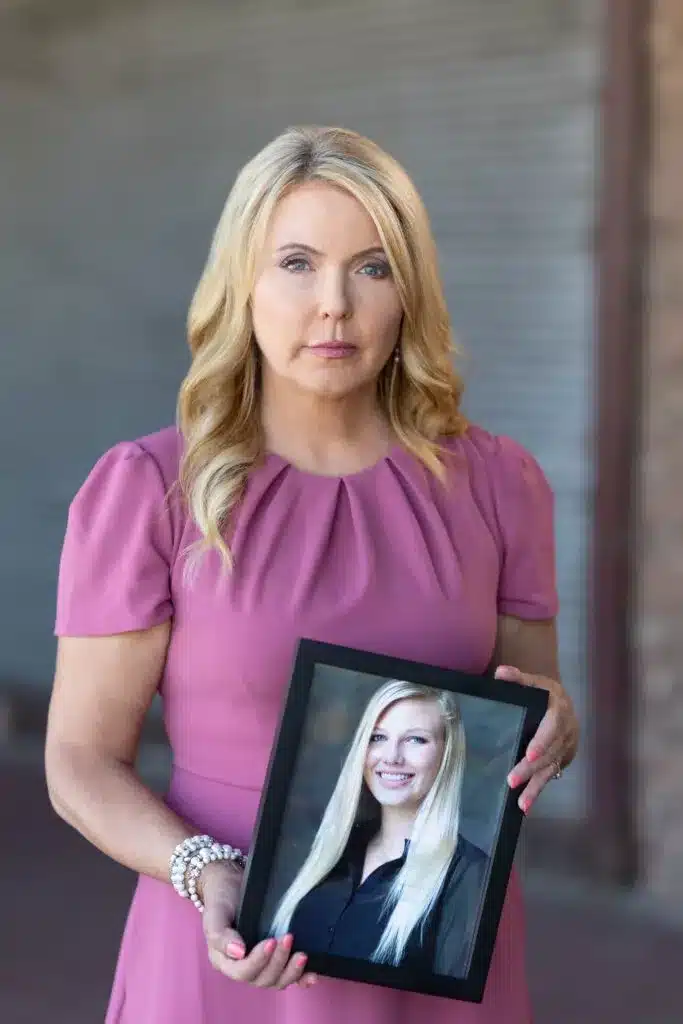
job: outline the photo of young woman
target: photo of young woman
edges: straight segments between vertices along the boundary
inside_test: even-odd
[[[397,680],[388,680],[373,695],[364,710],[308,856],[277,907],[271,929],[273,936],[293,932],[298,946],[307,953],[323,952],[413,968],[421,972],[460,976],[465,972],[488,864],[487,855],[460,834],[460,809],[466,750],[465,732],[455,694]]]

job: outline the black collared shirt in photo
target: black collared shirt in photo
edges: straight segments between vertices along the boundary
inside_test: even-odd
[[[302,900],[292,918],[291,926],[297,948],[309,954],[320,952],[371,961],[387,921],[386,902],[391,886],[404,862],[410,843],[406,841],[402,857],[383,863],[361,883],[362,871],[368,844],[376,832],[376,826],[356,825],[353,830],[344,854],[338,864],[323,881]],[[409,938],[401,964],[421,973],[438,973],[458,977],[465,973],[473,931],[485,881],[488,857],[461,835],[441,892],[423,927],[414,930]]]

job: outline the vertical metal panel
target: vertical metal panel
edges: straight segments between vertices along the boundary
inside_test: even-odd
[[[635,478],[640,420],[644,331],[643,319],[647,237],[646,194],[650,152],[648,27],[651,13],[649,0],[608,0],[605,42],[605,84],[602,108],[603,145],[599,247],[600,277],[598,312],[599,345],[598,356],[596,487],[592,541],[591,617],[596,629],[596,642],[591,648],[594,787],[590,815],[595,868],[602,875],[628,884],[636,880],[639,865],[633,720],[635,700],[634,571],[637,500]]]

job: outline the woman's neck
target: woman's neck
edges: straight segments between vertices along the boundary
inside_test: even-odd
[[[416,809],[402,808],[391,808],[383,807],[380,826],[374,840],[377,846],[386,852],[392,859],[402,856],[406,840],[411,838],[417,814]]]
[[[339,398],[331,398],[300,392],[283,381],[274,386],[266,376],[263,382],[261,417],[266,450],[277,454],[304,471],[329,475],[342,475],[362,470],[384,458],[391,446],[391,431],[378,405],[374,388]]]

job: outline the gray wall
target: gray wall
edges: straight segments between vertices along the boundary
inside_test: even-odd
[[[187,365],[183,318],[216,218],[237,169],[255,150],[290,122],[344,122],[375,137],[408,165],[432,213],[452,316],[466,353],[467,411],[492,429],[511,433],[538,455],[557,491],[563,672],[584,714],[584,606],[585,542],[590,491],[594,116],[597,88],[600,0],[373,0],[186,0],[89,0],[0,2],[0,151],[1,427],[0,530],[2,584],[0,677],[44,688],[50,681],[54,646],[51,636],[57,559],[69,499],[103,448],[172,421],[177,385]],[[553,790],[552,813],[581,810],[581,766]]]

